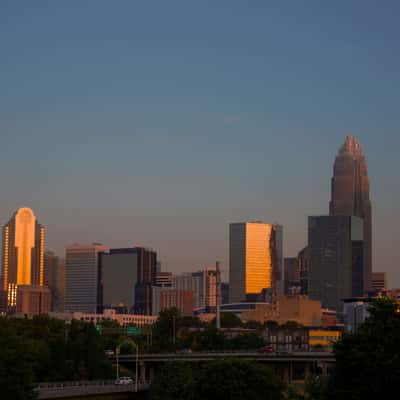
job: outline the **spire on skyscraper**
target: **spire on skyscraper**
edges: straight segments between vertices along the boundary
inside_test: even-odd
[[[348,153],[352,155],[354,157],[363,157],[364,155],[362,148],[356,137],[352,135],[347,135],[344,143],[342,146],[339,151],[339,154]]]

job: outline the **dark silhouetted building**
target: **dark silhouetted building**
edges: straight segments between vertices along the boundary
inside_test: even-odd
[[[109,252],[99,253],[100,293],[102,309],[113,309],[120,313],[132,313],[135,303],[135,290],[138,279],[138,252],[136,248],[121,248],[117,249],[110,249]]]
[[[225,282],[221,282],[221,304],[228,304],[229,302],[229,283]]]
[[[303,295],[308,295],[308,282],[309,260],[309,250],[307,246],[301,250],[298,254],[297,260],[298,264],[300,281],[300,293]]]
[[[334,309],[340,314],[343,310],[342,299],[352,297],[362,296],[363,290],[363,275],[364,271],[363,262],[363,220],[357,217],[345,216],[317,216],[308,218],[308,237],[309,259],[308,284],[308,294],[311,299],[320,300],[324,308]]]
[[[155,281],[157,270],[157,253],[153,250],[141,247],[136,247],[134,248],[137,253],[138,260],[137,269],[137,281],[135,289],[135,313],[147,315],[152,315],[152,286],[155,285]]]
[[[334,163],[334,169],[331,188],[330,215],[335,215],[354,216],[362,218],[364,222],[364,232],[363,236],[364,246],[364,261],[363,274],[360,276],[362,289],[364,294],[368,293],[371,289],[372,259],[372,233],[371,204],[369,194],[370,190],[366,159],[361,147],[355,137],[351,136],[347,136],[345,142],[340,149]]]
[[[44,255],[44,277],[45,285],[48,286],[51,292],[51,297],[52,311],[59,312],[64,312],[64,303],[65,281],[65,264],[63,259],[55,255],[55,253],[51,251],[46,251]]]
[[[300,272],[298,260],[296,257],[291,257],[289,258],[284,258],[284,268],[285,294],[289,295],[300,294],[301,290],[300,289]]]

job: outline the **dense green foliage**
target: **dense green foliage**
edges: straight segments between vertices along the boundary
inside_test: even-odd
[[[370,317],[357,330],[354,334],[347,334],[335,345],[334,350],[336,358],[336,367],[327,392],[327,398],[334,400],[339,399],[357,400],[359,399],[366,400],[380,398],[389,398],[398,391],[398,384],[400,380],[400,317],[397,303],[388,299],[377,299],[370,307]]]
[[[161,370],[151,388],[150,395],[150,400],[203,400],[207,399],[254,400],[278,400],[282,399],[283,386],[272,373],[268,367],[252,362],[236,360],[224,360],[205,363],[198,365],[191,363],[167,363]]]
[[[105,355],[102,338],[95,329],[94,325],[78,321],[67,324],[62,321],[40,316],[32,319],[0,318],[0,389],[1,397],[7,399],[30,399],[33,395],[32,390],[36,382],[110,378],[112,374],[112,367]]]
[[[190,349],[194,351],[204,351],[209,350],[213,351],[240,350],[255,350],[266,345],[264,338],[260,335],[256,333],[243,333],[230,336],[227,333],[217,330],[214,323],[208,324],[202,323],[198,318],[188,317],[181,317],[177,308],[172,308],[167,310],[161,311],[159,318],[152,328],[152,343],[149,347],[149,351],[175,351],[181,349]],[[224,313],[221,319],[222,328],[238,328],[242,327],[239,318],[233,314],[228,313]]]

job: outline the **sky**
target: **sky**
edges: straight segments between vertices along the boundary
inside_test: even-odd
[[[29,206],[47,229],[47,248],[63,256],[65,244],[100,242],[112,248],[139,245],[155,248],[165,271],[192,271],[220,260],[225,274],[228,270],[228,223],[257,219],[284,225],[284,256],[295,256],[307,243],[307,216],[328,214],[332,168],[335,155],[349,132],[357,136],[367,157],[373,208],[373,266],[375,271],[387,271],[390,287],[400,287],[398,256],[400,216],[399,159],[400,93],[399,2],[359,0],[327,2],[315,1],[131,1],[71,0],[62,2],[2,0],[0,9],[0,224],[4,224],[20,206]]]

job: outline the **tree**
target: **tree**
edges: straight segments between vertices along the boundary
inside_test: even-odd
[[[5,399],[22,400],[32,399],[36,398],[34,391],[34,382],[35,378],[31,363],[29,343],[25,342],[21,337],[14,335],[10,337],[0,336],[0,389],[1,397]]]
[[[198,365],[191,363],[169,363],[162,367],[151,388],[150,395],[150,400],[202,400],[206,399],[253,400],[281,400],[283,387],[279,380],[274,376],[269,368],[255,362],[236,360],[219,360]]]
[[[278,400],[282,399],[282,395],[283,387],[279,381],[273,374],[269,367],[253,362],[238,360],[222,360],[220,361],[215,361],[205,364],[201,370],[200,376],[197,382],[197,395],[196,399],[200,400],[205,399],[214,399],[247,400]]]
[[[168,362],[162,367],[157,375],[155,380],[152,385],[150,391],[150,400],[195,400],[196,387],[193,375],[193,366],[188,363],[184,363]]]
[[[253,333],[244,334],[238,335],[227,341],[230,349],[235,350],[255,350],[262,347],[266,345],[265,339],[261,336]]]
[[[221,313],[221,327],[224,328],[232,328],[241,327],[242,323],[240,318],[235,314],[230,312],[223,312],[225,313]],[[215,317],[212,322],[215,326]]]
[[[398,312],[398,303],[389,299],[378,299],[372,303],[369,309],[370,317],[353,334],[346,334],[334,345],[334,351],[336,358],[336,367],[328,389],[329,399],[366,400],[380,398],[388,398],[397,392],[400,379],[400,316]]]
[[[299,323],[296,321],[292,320],[288,320],[287,322],[281,325],[282,327],[291,328],[299,328],[303,326],[303,325]]]
[[[176,307],[164,310],[163,309],[160,313],[158,318],[156,322],[153,326],[153,350],[160,351],[172,351],[179,347],[178,338],[178,329],[181,317],[180,311]]]
[[[273,329],[279,327],[279,325],[277,321],[273,320],[267,320],[264,325],[267,329]]]

